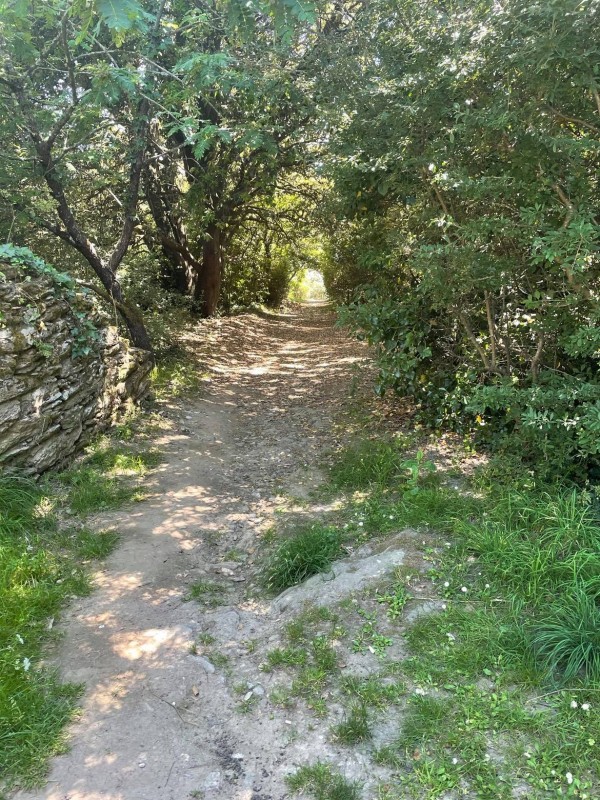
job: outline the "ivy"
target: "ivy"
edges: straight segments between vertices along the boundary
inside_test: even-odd
[[[38,275],[50,279],[56,291],[57,295],[69,302],[73,315],[78,322],[71,330],[73,342],[72,353],[73,358],[89,356],[93,351],[94,345],[102,339],[100,332],[89,316],[89,307],[84,310],[79,308],[81,295],[89,296],[88,290],[81,288],[70,275],[60,271],[37,256],[28,248],[5,243],[0,245],[0,263],[9,264],[23,272],[29,270]],[[51,352],[46,344],[40,343],[39,348],[47,357]],[[0,279],[6,280],[6,276],[0,272]]]

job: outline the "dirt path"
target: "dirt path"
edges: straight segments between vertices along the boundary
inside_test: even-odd
[[[84,682],[87,688],[81,720],[71,728],[72,750],[55,761],[45,790],[17,795],[20,800],[178,800],[196,796],[218,800],[280,800],[288,796],[283,778],[297,766],[330,755],[349,774],[365,774],[360,754],[336,752],[312,715],[277,708],[268,700],[270,676],[261,673],[254,643],[276,641],[280,619],[251,587],[260,534],[270,526],[278,511],[290,507],[282,492],[300,496],[318,480],[317,467],[323,452],[335,442],[333,423],[348,400],[356,364],[364,360],[365,350],[333,327],[332,313],[325,307],[309,307],[281,318],[239,317],[206,327],[210,340],[203,359],[212,378],[203,396],[166,411],[175,427],[158,441],[166,460],[149,480],[150,499],[101,521],[119,528],[123,541],[97,578],[98,589],[92,596],[76,602],[63,623],[64,638],[58,660],[64,679]],[[191,585],[201,580],[219,583],[219,605],[213,608],[184,599]],[[241,714],[236,685],[243,678],[251,689],[252,713]],[[192,652],[197,639],[214,644]]]

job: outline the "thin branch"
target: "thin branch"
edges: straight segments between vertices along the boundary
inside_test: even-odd
[[[465,313],[461,311],[459,313],[459,318],[463,325],[468,337],[476,349],[485,367],[486,371],[491,372],[492,370],[489,360],[483,348],[476,338],[469,321]]]
[[[582,127],[591,131],[600,137],[600,129],[595,125],[577,117],[573,117],[565,114],[549,106],[549,110],[556,116],[566,122]]]
[[[492,307],[492,302],[490,294],[486,289],[485,294],[485,300],[487,320],[490,337],[491,354],[492,358],[491,364],[493,369],[497,369],[496,340],[496,335]]]
[[[537,383],[537,379],[539,374],[539,369],[543,352],[543,349],[545,341],[545,337],[543,332],[540,332],[538,338],[538,342],[536,350],[531,362],[531,367],[532,381],[534,384]]]

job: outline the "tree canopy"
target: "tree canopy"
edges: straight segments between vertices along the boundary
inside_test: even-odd
[[[596,377],[600,344],[597,322],[600,125],[600,43],[589,33],[599,28],[600,4],[595,0],[436,2],[378,0],[197,0],[193,2],[52,0],[42,4],[3,0],[1,18],[0,223],[4,237],[68,268],[119,311],[134,345],[153,347],[144,317],[184,303],[193,313],[208,316],[245,304],[281,302],[295,276],[308,267],[322,269],[331,298],[345,305],[345,320],[378,348],[381,370],[379,386],[412,397],[422,418],[437,426],[475,426],[484,437],[522,442],[549,461],[567,458],[593,471],[600,451],[600,388]]]

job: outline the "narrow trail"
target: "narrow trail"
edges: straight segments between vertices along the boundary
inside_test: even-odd
[[[327,306],[314,306],[274,318],[242,316],[207,327],[209,339],[201,356],[212,378],[198,396],[166,410],[172,428],[157,439],[165,460],[147,480],[148,500],[101,518],[97,523],[119,529],[122,541],[96,578],[97,590],[89,597],[75,601],[61,626],[64,636],[56,660],[64,679],[86,684],[81,718],[70,728],[71,751],[55,760],[45,789],[17,794],[19,800],[185,800],[191,796],[221,800],[280,800],[288,796],[284,776],[300,765],[330,755],[358,777],[366,769],[359,754],[337,752],[310,713],[273,707],[268,698],[270,676],[260,673],[260,659],[250,642],[276,642],[280,621],[253,585],[261,533],[290,508],[282,493],[301,498],[318,480],[318,465],[324,451],[335,443],[334,423],[348,402],[357,364],[368,371],[364,348],[333,327],[333,314]],[[185,599],[190,585],[202,579],[220,584],[219,605],[213,608]],[[254,688],[252,713],[241,714],[234,684],[243,678]],[[189,652],[198,637],[215,638],[212,647]]]

